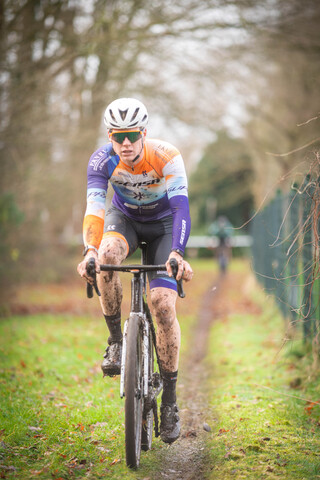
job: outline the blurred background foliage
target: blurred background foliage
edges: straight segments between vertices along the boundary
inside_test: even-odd
[[[150,113],[149,136],[169,140],[180,149],[185,160],[190,181],[190,198],[194,233],[203,232],[217,214],[224,213],[236,227],[246,223],[255,209],[278,188],[287,188],[296,176],[303,176],[319,147],[320,3],[316,0],[189,0],[52,0],[0,0],[0,152],[1,156],[0,197],[1,260],[0,273],[2,294],[6,291],[5,286],[25,281],[58,281],[75,274],[76,258],[80,259],[82,221],[85,208],[86,166],[91,153],[107,139],[102,123],[103,111],[109,102],[120,96],[135,96],[145,102]]]

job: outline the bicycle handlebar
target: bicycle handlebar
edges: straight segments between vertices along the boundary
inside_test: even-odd
[[[101,264],[100,267],[100,271],[111,271],[130,272],[132,273],[136,271],[142,272],[153,271],[166,271],[166,265],[153,265],[133,264],[123,265]],[[98,288],[96,281],[96,273],[95,260],[93,257],[88,260],[87,267],[87,273],[94,281],[93,285],[87,282],[87,297],[92,299],[93,295],[93,288],[94,288],[98,296],[102,296]],[[172,258],[170,260],[170,264],[173,274],[175,280],[178,272],[178,264],[176,259]],[[179,297],[184,298],[185,294],[183,288],[182,279],[176,280],[177,284],[177,289]]]
[[[98,288],[96,280],[96,270],[95,261],[94,257],[90,257],[88,261],[86,269],[89,276],[93,278],[94,282],[93,285],[88,282],[87,283],[87,297],[92,299],[93,295],[93,288],[94,288],[98,296],[102,296]]]
[[[176,259],[171,257],[170,262],[169,261],[173,274],[175,280],[178,273],[178,263]],[[178,294],[180,298],[184,298],[185,296],[184,289],[183,291],[182,277],[180,280],[176,280],[177,284],[177,288]]]
[[[103,271],[117,271],[124,272],[145,271],[154,271],[156,270],[163,271],[167,270],[165,265],[151,265],[135,264],[119,265],[105,264],[101,264],[100,266],[100,270]]]

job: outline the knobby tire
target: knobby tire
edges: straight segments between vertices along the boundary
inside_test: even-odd
[[[142,332],[140,326],[140,319],[138,315],[131,315],[128,324],[127,339],[126,365],[125,382],[125,434],[126,456],[126,462],[129,467],[134,468],[139,466],[141,450],[142,419],[143,415],[143,377]]]

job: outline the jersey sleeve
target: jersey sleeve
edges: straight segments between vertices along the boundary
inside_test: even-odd
[[[83,222],[83,240],[85,245],[89,245],[93,246],[98,249],[102,239],[104,226],[105,206],[106,197],[107,189],[93,188],[88,188],[87,193],[87,206]]]
[[[106,199],[108,185],[108,181],[114,169],[117,165],[119,160],[117,156],[111,154],[110,144],[95,152],[90,158],[87,171],[87,205],[83,223],[83,240],[85,245],[91,245],[98,249],[102,239],[104,226]]]
[[[173,217],[173,228],[172,249],[178,249],[183,255],[189,237],[191,226],[191,222],[189,209],[188,192],[188,182],[182,157],[179,153],[165,165],[163,169],[163,173],[166,181],[168,198]]]

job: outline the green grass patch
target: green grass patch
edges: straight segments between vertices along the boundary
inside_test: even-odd
[[[118,394],[118,381],[112,379],[102,380],[98,360],[103,352],[104,342],[99,342],[98,338],[104,338],[103,324],[82,318],[61,315],[57,316],[41,315],[11,318],[1,323],[2,338],[7,341],[1,345],[1,387],[2,393],[1,414],[2,456],[8,469],[4,471],[7,478],[70,478],[71,474],[79,478],[89,471],[94,471],[98,478],[123,459],[122,440],[123,406]]]
[[[210,479],[271,479],[276,478],[296,480],[320,478],[320,406],[305,400],[312,400],[320,403],[320,388],[316,376],[310,377],[310,356],[304,356],[305,350],[298,331],[295,340],[289,341],[283,348],[284,322],[271,299],[267,299],[256,286],[251,292],[256,304],[262,307],[261,313],[238,313],[234,311],[223,319],[217,319],[211,331],[210,351],[207,360],[212,372],[210,380],[212,388],[209,415],[211,421],[212,431],[208,436],[208,448],[210,452]]]

